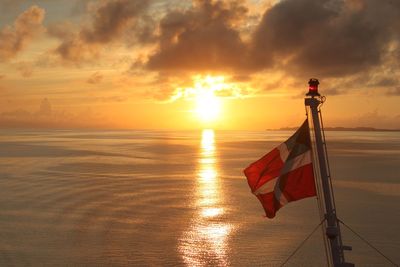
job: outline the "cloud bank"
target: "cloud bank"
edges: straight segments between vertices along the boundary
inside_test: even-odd
[[[183,11],[174,10],[165,15],[159,23],[158,50],[149,56],[146,66],[153,70],[163,70],[168,69],[201,71],[206,70],[229,70],[237,72],[256,72],[268,69],[278,69],[298,76],[305,75],[314,75],[326,77],[341,77],[367,71],[383,64],[387,57],[399,55],[400,3],[387,0],[380,1],[364,0],[343,1],[337,0],[283,0],[266,10],[261,19],[254,28],[249,39],[244,40],[238,26],[241,19],[246,18],[247,9],[244,3],[236,1],[217,1],[205,0],[195,2],[191,8]]]
[[[400,35],[400,2],[389,0],[281,0],[269,5],[259,4],[244,0],[197,0],[189,1],[133,0],[93,0],[79,4],[79,14],[75,14],[74,20],[54,20],[46,25],[47,35],[58,42],[48,51],[44,51],[40,62],[21,62],[15,65],[18,71],[25,77],[30,77],[36,67],[60,65],[72,67],[107,65],[116,47],[124,47],[118,52],[126,53],[119,60],[126,63],[120,72],[135,79],[140,76],[142,80],[136,90],[149,91],[148,95],[164,100],[174,94],[176,88],[190,86],[191,78],[197,75],[225,75],[228,80],[243,85],[243,91],[251,88],[253,95],[261,94],[279,87],[289,90],[303,84],[311,77],[323,79],[329,94],[338,95],[345,93],[340,87],[357,87],[363,90],[378,89],[390,96],[398,96],[399,81]],[[33,6],[17,16],[13,26],[5,26],[0,31],[0,60],[14,59],[43,29],[44,8]],[[100,82],[101,78],[94,75],[85,81],[91,84]],[[116,70],[122,66],[115,63]]]

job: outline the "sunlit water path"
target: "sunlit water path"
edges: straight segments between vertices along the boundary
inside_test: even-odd
[[[191,220],[189,227],[184,233],[180,241],[180,249],[184,262],[190,266],[216,265],[227,266],[229,262],[227,251],[230,247],[227,243],[232,226],[220,219],[225,213],[222,203],[225,192],[221,186],[220,178],[217,171],[216,160],[216,151],[214,131],[209,129],[202,131],[200,154],[198,165],[196,197],[196,212]]]

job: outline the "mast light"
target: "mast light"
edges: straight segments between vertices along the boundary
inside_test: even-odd
[[[305,95],[307,96],[312,96],[310,97],[319,96],[321,95],[318,93],[318,87],[319,83],[318,79],[314,78],[311,78],[308,83],[309,85],[309,92]]]

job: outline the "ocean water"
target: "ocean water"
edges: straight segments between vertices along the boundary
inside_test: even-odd
[[[250,191],[242,172],[244,168],[290,136],[291,132],[266,131],[254,132],[224,131],[146,131],[0,130],[0,266],[280,266],[299,244],[319,223],[316,198],[312,198],[290,203],[279,211],[276,218],[272,220],[264,218],[262,207]],[[327,142],[338,214],[340,218],[398,264],[400,259],[400,132],[327,132]],[[384,258],[372,250],[349,231],[342,227],[344,243],[353,247],[353,251],[346,253],[346,259],[358,266],[392,266]],[[318,230],[290,260],[285,266],[326,266],[321,230]]]

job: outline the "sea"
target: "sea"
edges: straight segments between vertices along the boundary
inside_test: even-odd
[[[287,260],[285,266],[327,266],[322,229],[317,229],[293,255],[299,246],[320,223],[316,197],[290,203],[278,211],[275,219],[267,219],[256,197],[251,193],[243,173],[244,168],[287,139],[294,132],[286,131],[222,131],[205,129],[194,131],[118,130],[0,130],[0,266],[280,266]],[[338,218],[395,263],[400,264],[400,132],[326,131],[326,139]],[[346,260],[359,266],[394,266],[342,224],[341,228],[344,244],[352,247],[352,251],[345,251]]]

